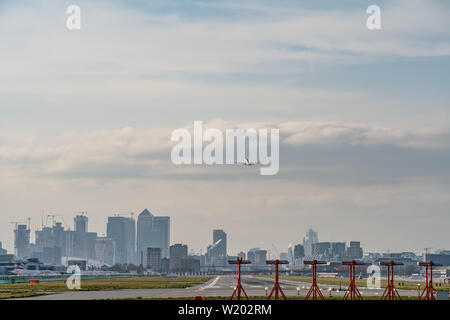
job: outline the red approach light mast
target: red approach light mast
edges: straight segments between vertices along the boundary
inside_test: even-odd
[[[279,294],[280,292],[285,301],[287,299],[282,290],[279,284],[279,264],[288,264],[290,263],[286,260],[280,260],[276,259],[278,260],[268,260],[267,259],[266,264],[275,265],[275,282],[274,286],[271,291],[269,297],[268,295],[268,300],[270,300],[274,292],[275,292],[275,300],[279,300]]]
[[[386,261],[384,262],[380,262],[380,265],[387,266],[387,285],[385,290],[381,298],[383,300],[393,300],[397,299],[399,300],[401,299],[394,285],[394,266],[397,265],[404,265],[404,264],[400,262],[390,261]]]
[[[362,300],[362,297],[356,285],[355,274],[356,276],[356,265],[366,265],[366,263],[361,262],[353,260],[349,261],[342,261],[341,265],[345,265],[349,266],[349,285],[347,290],[345,294],[344,293],[343,301],[350,297],[350,300]]]
[[[312,280],[312,284],[304,300],[308,300],[312,293],[312,298],[313,300],[317,300],[318,295],[323,301],[325,299],[324,298],[317,284],[317,265],[323,265],[328,263],[324,261],[311,260],[313,261],[304,261],[305,266],[306,265],[312,265],[312,275],[313,279]]]
[[[243,258],[238,258],[235,260],[229,260],[228,263],[231,264],[237,264],[238,266],[238,282],[236,287],[230,299],[231,300],[233,299],[236,293],[237,293],[237,299],[240,300],[241,300],[241,291],[242,291],[247,299],[248,301],[249,299],[244,289],[241,284],[241,265],[244,264],[251,264],[251,261],[247,260],[243,260]]]
[[[433,286],[433,278],[432,280],[433,274],[433,266],[442,266],[442,264],[438,263],[434,263],[433,261],[429,261],[427,262],[419,262],[420,267],[421,266],[425,266],[426,268],[426,284],[424,289],[419,299],[422,300],[422,299],[427,300],[435,300],[435,295],[436,291]],[[428,278],[428,276],[429,271],[430,272],[430,276]]]

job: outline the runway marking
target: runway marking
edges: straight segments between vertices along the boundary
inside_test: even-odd
[[[214,287],[220,278],[220,276],[217,276],[212,282],[204,287],[202,287],[198,289],[199,291],[202,290],[211,288],[215,288]]]

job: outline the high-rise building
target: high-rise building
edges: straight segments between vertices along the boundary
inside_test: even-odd
[[[144,266],[147,259],[147,248],[154,247],[160,248],[157,237],[153,229],[153,215],[146,209],[140,213],[137,220],[137,255],[139,260],[139,264]]]
[[[161,248],[147,248],[147,268],[151,269],[153,271],[160,271],[161,269]]]
[[[217,230],[213,230],[213,245],[208,246],[206,256],[207,263],[210,265],[219,266],[223,266],[227,264],[227,236],[224,231],[220,229],[215,229]]]
[[[115,243],[113,239],[105,237],[97,237],[95,240],[95,250],[96,256],[95,260],[99,261],[102,265],[106,264],[107,265],[114,265],[115,263]]]
[[[349,246],[346,251],[345,258],[345,259],[350,260],[361,259],[363,256],[363,250],[360,246],[360,242],[358,241],[351,241]]]
[[[305,255],[304,249],[303,245],[299,244],[298,244],[294,246],[294,260],[303,258]]]
[[[331,243],[329,242],[318,242],[312,244],[312,256],[316,256],[321,255],[330,256],[331,248]]]
[[[170,235],[170,217],[166,216],[154,216],[153,223],[153,228],[158,231],[160,247],[161,249],[161,254],[163,258],[167,258],[169,257]]]
[[[247,253],[247,260],[248,260],[252,263],[250,264],[255,264],[256,262],[256,257],[255,252],[261,249],[257,248],[251,248]]]
[[[139,260],[139,263],[145,264],[147,260],[147,248],[161,248],[161,257],[169,257],[170,233],[170,217],[152,215],[148,209],[144,209],[139,215],[137,223],[137,252]]]
[[[218,243],[217,248],[217,253],[219,256],[223,256],[226,257],[227,255],[227,234],[221,229],[215,229],[217,230],[213,230],[213,243]]]
[[[307,233],[305,238],[303,240],[303,244],[305,255],[306,256],[311,256],[313,255],[312,250],[312,244],[317,243],[318,241],[318,233],[310,228]]]
[[[88,230],[88,217],[83,215],[77,215],[74,219],[75,232],[84,233],[86,233]]]
[[[0,255],[6,255],[7,254],[7,250],[3,248],[2,247],[2,243],[0,240]]]
[[[21,259],[28,258],[29,256],[30,235],[30,231],[27,227],[27,225],[19,224],[15,230],[14,231],[15,238],[14,239],[15,255]]]
[[[346,243],[344,242],[332,242],[331,245],[331,253],[332,257],[336,257],[338,259],[343,259],[341,258],[345,255],[346,247]]]
[[[42,262],[60,264],[63,256],[70,256],[75,257],[76,251],[74,248],[75,231],[71,231],[65,230],[61,222],[55,222],[52,227],[43,227],[42,230],[36,230],[35,235],[35,242],[34,251],[31,253],[32,257],[37,258]]]
[[[88,217],[84,215],[79,215],[74,218],[74,222],[75,230],[72,234],[72,243],[71,256],[78,258],[85,259],[96,259],[97,255],[95,250],[96,246],[97,232],[88,232]]]
[[[114,216],[112,217],[108,217],[107,230],[107,237],[115,241],[115,263],[136,263],[135,256],[136,233],[135,220],[131,218],[118,216]]]
[[[258,266],[266,265],[267,255],[267,251],[265,250],[256,250],[255,253],[255,265],[260,265]]]
[[[183,269],[182,260],[187,258],[188,256],[188,249],[187,245],[179,244],[173,244],[175,245],[170,246],[170,260],[169,267],[170,271],[175,272],[179,272],[183,271]]]

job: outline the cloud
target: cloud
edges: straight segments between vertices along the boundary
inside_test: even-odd
[[[281,170],[278,178],[294,180],[300,178],[321,182],[326,175],[328,180],[340,183],[350,179],[355,172],[370,178],[380,178],[379,174],[388,177],[412,177],[416,174],[423,175],[430,174],[443,166],[436,163],[447,160],[450,149],[450,131],[436,128],[409,132],[394,128],[383,128],[360,124],[313,122],[235,122],[217,119],[204,124],[205,129],[213,127],[223,131],[227,128],[259,129],[264,128],[279,128],[281,137],[280,157],[281,161]],[[171,132],[177,128],[167,128],[140,130],[128,127],[118,130],[104,130],[89,132],[67,132],[47,141],[32,138],[20,145],[0,144],[0,157],[1,171],[32,177],[70,179],[118,179],[122,180],[145,179],[153,177],[179,180],[188,179],[211,179],[222,180],[248,178],[250,176],[231,166],[174,166],[170,160],[170,150],[175,143],[170,141]],[[184,126],[192,132],[192,123]],[[361,160],[355,166],[354,156]],[[251,175],[258,175],[256,171],[252,171]],[[374,177],[370,172],[377,172]]]

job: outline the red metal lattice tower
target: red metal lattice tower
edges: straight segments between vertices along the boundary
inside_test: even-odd
[[[243,292],[247,300],[249,299],[244,289],[241,284],[241,265],[244,264],[251,264],[251,261],[247,260],[243,260],[243,258],[238,258],[235,260],[229,260],[228,263],[231,264],[237,264],[238,266],[238,280],[237,285],[230,299],[231,301],[234,297],[236,293],[237,295],[237,299],[240,300],[241,300],[241,292]]]
[[[288,264],[289,262],[285,260],[280,260],[276,259],[278,260],[270,260],[266,261],[266,264],[274,264],[275,266],[275,282],[274,286],[271,291],[269,297],[268,295],[268,300],[270,300],[273,294],[274,292],[275,294],[275,300],[279,300],[279,294],[280,292],[285,301],[287,299],[282,290],[279,284],[279,264]]]
[[[432,280],[433,274],[433,266],[442,266],[442,264],[436,263],[435,264],[432,260],[427,262],[419,262],[420,267],[421,266],[425,266],[426,268],[426,284],[424,289],[422,293],[419,298],[421,300],[435,300],[435,295],[436,291],[433,286],[433,278]],[[430,276],[428,276],[428,272],[430,272]]]
[[[394,285],[394,266],[397,265],[404,265],[404,264],[400,262],[391,261],[387,261],[385,262],[380,262],[380,265],[387,266],[387,285],[385,290],[381,298],[383,300],[395,300],[395,299],[399,300],[401,299]]]
[[[343,300],[350,298],[350,300],[362,300],[362,297],[356,285],[355,274],[356,276],[356,265],[365,265],[365,263],[353,260],[349,261],[342,261],[342,265],[346,265],[349,266],[349,285],[347,290],[345,294],[344,295]]]
[[[327,264],[327,262],[323,261],[311,260],[313,261],[304,261],[304,264],[312,265],[312,275],[313,279],[312,284],[304,300],[308,300],[312,293],[312,298],[313,300],[317,300],[318,295],[323,301],[325,299],[324,298],[317,284],[317,265]]]

